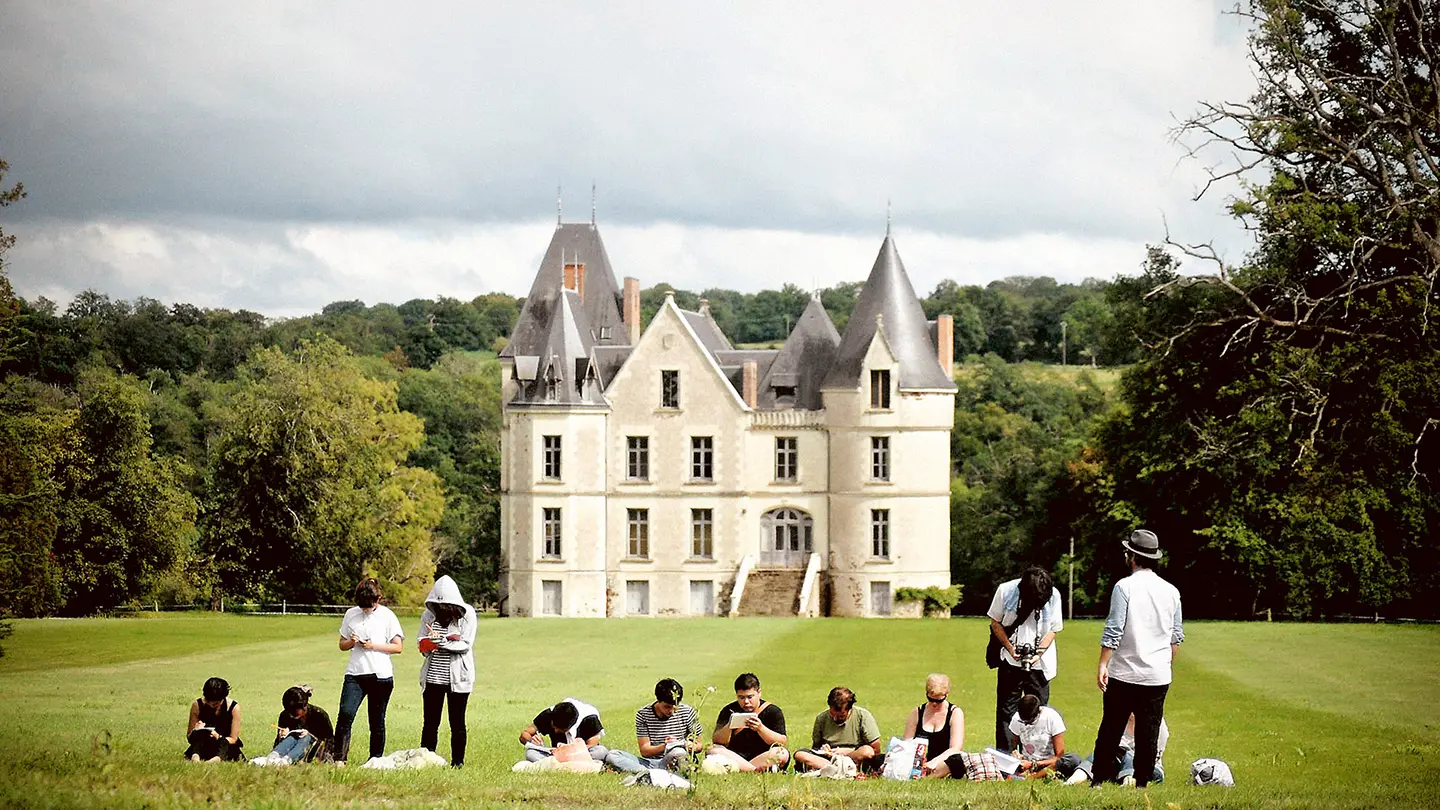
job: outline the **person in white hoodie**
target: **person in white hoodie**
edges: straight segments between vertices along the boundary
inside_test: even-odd
[[[451,767],[463,767],[467,742],[465,712],[475,681],[473,647],[477,623],[475,609],[466,603],[453,579],[446,574],[438,579],[426,599],[426,608],[420,619],[419,648],[425,659],[420,671],[423,705],[423,724],[420,747],[435,752],[437,745],[442,704],[448,704],[451,745]]]

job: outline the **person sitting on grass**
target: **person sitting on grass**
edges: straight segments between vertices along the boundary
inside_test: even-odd
[[[583,741],[592,759],[604,763],[609,749],[598,743],[605,733],[597,708],[573,698],[567,698],[541,711],[520,735],[520,743],[526,746],[526,761],[536,762],[553,755],[555,746],[576,741]],[[549,737],[549,746],[545,745],[544,737]]]
[[[296,762],[316,760],[333,761],[334,733],[330,718],[324,710],[310,704],[312,689],[307,684],[289,687],[282,695],[282,710],[276,721],[277,731],[272,751],[265,756],[251,760],[252,766],[287,766]]]
[[[853,761],[857,771],[872,770],[879,765],[881,758],[880,732],[873,715],[865,708],[855,706],[856,700],[854,693],[844,686],[836,686],[830,692],[827,699],[828,708],[816,716],[812,731],[812,744],[810,748],[797,750],[794,754],[795,769],[799,772],[823,769],[837,757],[845,757]]]
[[[229,699],[229,686],[227,681],[218,677],[212,677],[203,684],[202,695],[190,707],[186,733],[189,746],[185,752],[185,757],[195,762],[214,762],[239,760],[242,756],[243,743],[241,739],[241,711],[238,703]]]
[[[1116,783],[1134,785],[1134,754],[1136,745],[1134,730],[1135,719],[1132,713],[1122,735],[1116,759]],[[1066,779],[1066,784],[1089,784],[1093,777],[1093,754],[1081,760],[1076,754],[1065,754],[1057,764],[1057,772]],[[1164,773],[1161,762],[1169,735],[1168,726],[1162,716],[1157,739],[1157,751],[1151,783],[1164,782]]]
[[[718,715],[706,766],[746,772],[783,770],[789,760],[784,712],[776,705],[763,700],[760,681],[754,673],[742,673],[734,683],[736,700],[722,708]]]
[[[1042,705],[1037,696],[1027,694],[1020,699],[1017,711],[1010,721],[1009,728],[1010,734],[1017,740],[1016,755],[1020,760],[1020,768],[1015,776],[1023,778],[1041,778],[1054,772],[1057,763],[1065,754],[1064,738],[1065,726],[1059,713],[1051,707]]]
[[[922,767],[922,776],[930,778],[965,778],[964,767],[950,769],[946,759],[962,751],[964,739],[964,714],[961,708],[948,700],[951,689],[948,676],[939,673],[928,676],[925,687],[926,702],[911,712],[906,722],[905,739],[925,738],[927,742],[926,761]]]
[[[657,682],[654,692],[655,701],[639,709],[634,716],[639,757],[618,749],[612,750],[605,763],[616,770],[624,772],[638,772],[653,768],[679,771],[688,754],[702,749],[699,739],[701,728],[696,709],[681,702],[684,693],[683,686],[675,679],[667,678]]]

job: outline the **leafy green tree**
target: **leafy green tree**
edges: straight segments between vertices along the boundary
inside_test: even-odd
[[[195,543],[196,500],[182,487],[183,470],[179,460],[153,454],[144,392],[133,378],[123,378],[106,371],[92,371],[82,378],[79,390],[79,407],[74,424],[83,470],[62,493],[62,505],[53,553],[61,571],[66,613],[77,615],[147,596],[157,583],[187,566]]]
[[[63,597],[62,574],[53,551],[66,493],[75,491],[78,477],[84,469],[83,454],[75,427],[78,410],[63,392],[22,377],[12,377],[0,383],[0,615],[44,616],[61,607]]]
[[[351,354],[331,338],[304,341],[290,356],[274,348],[259,349],[239,370],[233,392],[210,410],[218,428],[211,462],[205,545],[225,593],[330,602],[345,599],[362,573],[378,576],[395,602],[412,604],[422,599],[431,582],[430,537],[444,510],[442,487],[433,473],[406,465],[407,457],[425,440],[421,419],[397,408],[395,384],[365,378]]]
[[[1104,434],[1102,448],[1116,501],[1170,539],[1176,579],[1204,584],[1186,599],[1211,614],[1249,615],[1269,609],[1304,615],[1392,610],[1420,616],[1436,616],[1440,569],[1433,528],[1440,524],[1440,345],[1436,329],[1440,265],[1440,129],[1432,125],[1440,100],[1436,67],[1440,6],[1415,0],[1257,0],[1241,11],[1255,24],[1249,47],[1259,86],[1248,102],[1205,105],[1182,131],[1227,146],[1242,162],[1217,176],[1261,175],[1230,208],[1257,234],[1257,249],[1240,265],[1230,265],[1206,246],[1178,246],[1210,272],[1172,278],[1145,293],[1140,362],[1122,382],[1129,408]]]

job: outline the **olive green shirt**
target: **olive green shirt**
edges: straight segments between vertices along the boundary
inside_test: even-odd
[[[828,711],[823,711],[816,717],[812,732],[812,748],[817,749],[826,744],[835,747],[855,748],[879,740],[880,734],[877,722],[869,711],[863,707],[855,706],[852,710],[850,716],[843,725],[835,723]]]

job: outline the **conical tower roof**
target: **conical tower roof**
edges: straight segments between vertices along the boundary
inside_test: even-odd
[[[584,298],[575,314],[581,329],[596,335],[607,334],[607,339],[598,342],[604,345],[623,345],[628,343],[628,333],[623,324],[621,312],[622,297],[597,227],[590,223],[567,223],[557,227],[536,275],[510,340],[500,357],[536,356],[551,331],[550,319],[557,297],[564,288],[564,265],[568,262],[578,262],[586,266]]]
[[[887,233],[868,279],[861,290],[829,373],[825,379],[823,388],[855,388],[860,385],[865,357],[877,327],[877,315],[882,316],[884,337],[899,366],[898,385],[901,390],[955,390],[955,385],[940,366],[928,322],[891,237]]]

